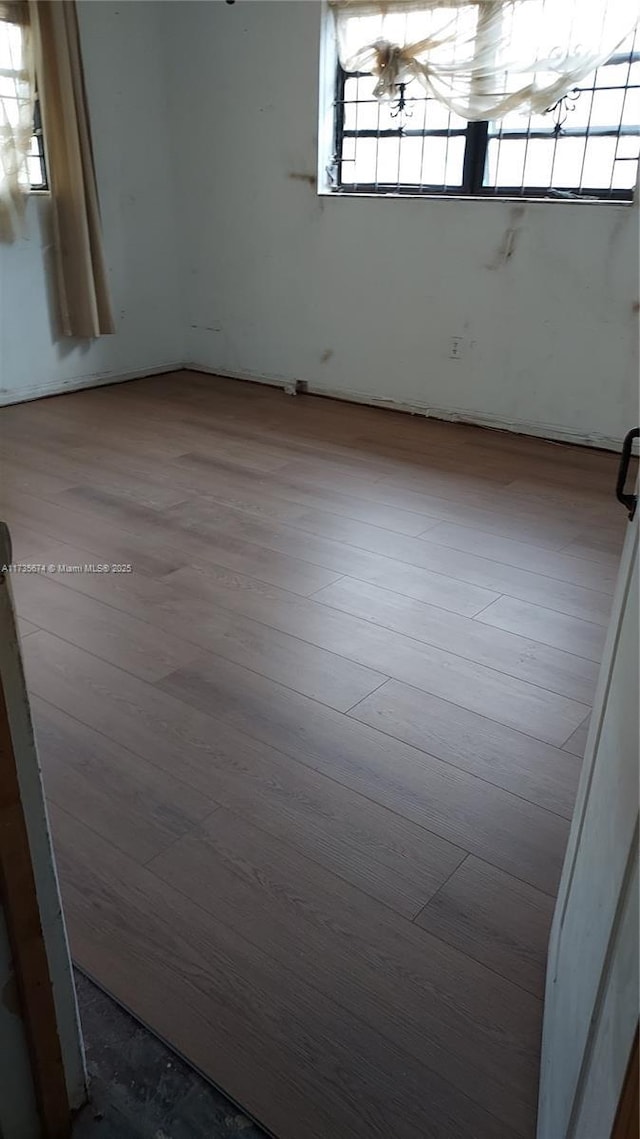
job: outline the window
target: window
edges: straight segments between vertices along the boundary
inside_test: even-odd
[[[29,178],[32,190],[43,190],[48,188],[44,143],[39,104],[37,95],[34,110],[34,127],[28,157]]]
[[[22,39],[23,32],[20,26],[5,20],[0,20],[0,113],[5,116],[10,128],[14,130],[19,126],[21,112],[20,101],[26,98],[24,90],[28,82],[28,72],[24,66]],[[34,110],[33,128],[27,160],[29,182],[31,189],[43,190],[48,188],[42,128],[37,95]]]
[[[640,150],[640,34],[630,36],[610,58],[547,112],[532,115],[513,112],[494,122],[467,122],[427,95],[417,78],[399,86],[397,99],[381,103],[374,96],[375,77],[361,72],[346,72],[338,65],[335,102],[335,150],[329,173],[333,191],[351,193],[499,196],[533,198],[631,200],[636,183]]]

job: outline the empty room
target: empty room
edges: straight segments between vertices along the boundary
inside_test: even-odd
[[[0,0],[0,722],[0,1051],[8,1057],[0,1106],[3,1139],[259,1139],[631,1139],[637,1106],[638,944],[638,406],[640,30],[627,0]],[[112,1016],[125,1016],[142,1047],[98,1071]],[[144,1049],[162,1048],[164,1076],[150,1076]]]

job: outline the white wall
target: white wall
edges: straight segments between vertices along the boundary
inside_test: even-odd
[[[53,342],[41,245],[47,203],[30,201],[26,239],[0,249],[1,328],[0,401],[185,363],[201,368],[264,380],[305,380],[312,389],[585,441],[614,444],[637,419],[638,208],[621,205],[318,197],[315,187],[321,6],[318,0],[173,0],[80,0],[81,29],[108,261],[118,325],[117,335],[79,346]],[[463,337],[462,359],[449,359],[450,337]],[[503,251],[511,229],[513,253],[507,260]]]
[[[182,288],[176,270],[178,241],[173,222],[175,214],[167,128],[167,93],[163,53],[163,3],[102,0],[82,0],[78,5],[85,73],[104,232],[105,249],[118,333],[92,342],[55,341],[48,289],[49,202],[45,197],[33,196],[28,203],[25,234],[11,246],[0,246],[0,402],[7,402],[181,363],[184,358]]]
[[[612,442],[637,423],[636,302],[638,298],[638,210],[629,206],[558,202],[521,204],[486,201],[318,198],[312,181],[316,168],[318,63],[322,7],[314,0],[240,0],[235,4],[184,1],[165,5],[175,70],[178,158],[191,171],[186,239],[191,273],[188,360],[200,367],[259,378],[305,380],[316,390],[403,404],[478,421],[510,425],[560,437]],[[463,359],[449,360],[450,337],[463,336]],[[512,257],[504,261],[505,235],[514,229]]]

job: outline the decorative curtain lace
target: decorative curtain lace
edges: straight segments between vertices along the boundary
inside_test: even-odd
[[[35,88],[32,43],[29,25],[28,4],[0,0],[0,240],[9,241],[15,237],[26,199],[25,194],[30,184],[27,158],[32,138]]]
[[[582,79],[610,57],[637,24],[640,16],[636,0],[376,0],[330,0],[336,22],[339,59],[346,72],[362,72],[378,76],[374,94],[381,99],[397,97],[400,85],[417,79],[431,96],[467,120],[497,119],[516,109],[536,114],[551,107]]]

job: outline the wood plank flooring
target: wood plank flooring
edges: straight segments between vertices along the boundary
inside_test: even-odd
[[[198,1066],[278,1139],[533,1139],[546,946],[625,524],[613,494],[616,456],[463,426],[436,422],[190,373],[176,373],[5,408],[0,415],[2,450],[0,516],[10,524],[16,561],[42,567],[12,577],[73,954],[80,965]]]

